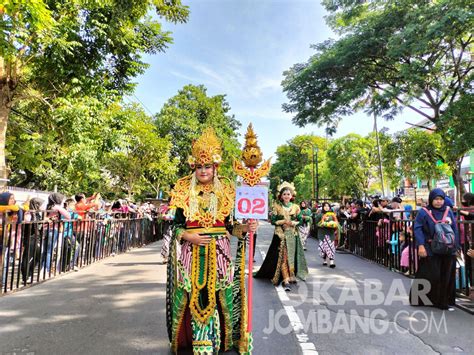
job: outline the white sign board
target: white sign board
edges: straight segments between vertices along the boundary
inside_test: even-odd
[[[236,192],[235,211],[235,217],[238,219],[268,219],[268,188],[265,186],[256,186],[252,187],[248,186],[241,186],[237,188]]]

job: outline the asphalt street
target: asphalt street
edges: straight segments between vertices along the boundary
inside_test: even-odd
[[[349,254],[337,254],[335,270],[323,266],[317,252],[317,242],[310,238],[306,255],[310,272],[306,282],[299,282],[290,293],[275,287],[267,280],[254,279],[254,307],[253,318],[254,354],[389,354],[474,353],[474,317],[458,309],[452,312],[408,306],[406,300],[411,280],[403,276]],[[130,252],[106,259],[76,272],[70,273],[44,283],[0,298],[0,354],[170,354],[165,323],[165,289],[166,267],[160,264],[160,242]],[[271,241],[273,229],[269,224],[262,223],[258,235],[255,271],[261,263]]]

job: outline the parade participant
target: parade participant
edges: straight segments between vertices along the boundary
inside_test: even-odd
[[[176,207],[174,222],[174,232],[170,245],[170,252],[168,261],[167,296],[167,325],[172,351],[176,354],[180,349],[192,346],[193,354],[217,354],[219,350],[227,351],[234,347],[242,354],[249,354],[251,350],[251,335],[247,331],[247,315],[245,285],[245,257],[247,225],[233,223],[232,213],[235,197],[235,188],[229,180],[218,175],[218,166],[221,161],[221,145],[212,128],[208,128],[192,145],[192,153],[188,161],[194,172],[190,175],[178,180],[172,192],[171,204]],[[231,234],[239,238],[234,268],[231,254],[230,241]],[[255,230],[255,224],[249,225],[251,230]]]
[[[336,266],[334,261],[335,255],[335,244],[334,242],[339,231],[339,224],[336,216],[328,202],[324,202],[322,205],[322,209],[321,214],[317,218],[318,234],[319,246],[320,254],[323,259],[323,265],[326,266],[328,265],[328,258],[329,260],[329,267],[334,268]]]
[[[284,181],[278,188],[278,201],[274,204],[272,213],[271,222],[275,226],[275,230],[273,238],[265,259],[260,269],[255,275],[256,278],[269,278],[275,286],[281,282],[286,292],[291,290],[290,283],[296,283],[296,277],[305,280],[308,270],[302,244],[296,227],[298,226],[301,220],[301,212],[299,206],[292,202],[296,193],[293,184]]]
[[[302,219],[301,223],[298,225],[298,229],[301,241],[303,246],[303,250],[306,250],[306,241],[310,233],[311,228],[312,216],[312,212],[310,208],[307,205],[305,201],[300,202],[300,207]]]
[[[415,282],[412,287],[410,300],[412,305],[430,305],[442,309],[448,309],[450,305],[455,305],[455,294],[456,250],[460,249],[458,232],[454,215],[451,209],[445,205],[445,200],[446,196],[442,189],[436,188],[431,191],[429,195],[429,206],[419,211],[416,217],[414,225],[414,231],[419,258],[420,257],[418,270],[416,274],[416,279],[429,282],[429,291],[423,298],[418,296],[422,294],[421,287],[427,287],[419,282]],[[444,238],[451,234],[454,238],[454,244],[452,248],[446,252],[442,246],[438,243],[433,243],[438,241],[439,227],[440,223],[449,225],[451,230],[443,228]],[[427,296],[428,302],[424,302]]]
[[[167,206],[166,212],[162,216],[162,223],[164,224],[163,231],[163,237],[161,249],[162,264],[166,264],[168,262],[169,250],[170,243],[172,238],[173,230],[173,224],[175,212],[176,210],[174,206]]]

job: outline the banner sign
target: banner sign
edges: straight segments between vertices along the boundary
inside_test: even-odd
[[[254,186],[252,187],[244,185],[244,186],[237,187],[236,191],[235,212],[235,218],[240,219],[246,218],[247,219],[268,219],[268,188],[265,186]]]

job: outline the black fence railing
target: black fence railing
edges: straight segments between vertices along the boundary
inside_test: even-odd
[[[392,212],[384,219],[378,221],[342,219],[340,222],[342,227],[339,248],[384,266],[394,271],[402,273],[409,277],[414,277],[418,264],[418,255],[413,230],[414,219],[417,211],[407,211],[403,212]],[[473,264],[471,259],[467,254],[468,249],[473,248],[474,232],[474,221],[458,219],[457,223],[461,241],[462,255],[457,257],[456,289],[459,294],[473,298],[474,294],[473,281]]]
[[[123,214],[105,215],[93,214],[84,219],[67,220],[49,217],[47,212],[28,211],[29,220],[18,223],[14,221],[4,221],[1,226],[0,237],[0,257],[1,293],[7,293],[23,287],[49,279],[59,274],[78,269],[109,256],[125,252],[130,249],[156,241],[162,237],[162,225],[161,218],[148,216],[142,217]]]

